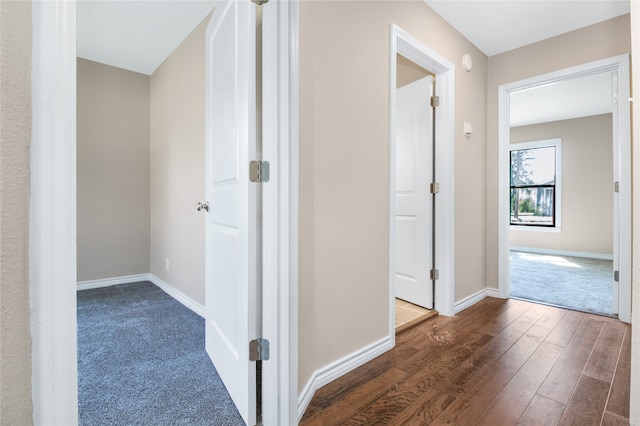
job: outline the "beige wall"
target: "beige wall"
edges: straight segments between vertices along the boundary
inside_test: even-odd
[[[486,204],[487,266],[486,282],[491,287],[498,288],[498,114],[498,89],[500,85],[585,63],[630,52],[630,30],[629,15],[625,15],[498,55],[490,57],[488,63],[487,110],[487,200]]]
[[[512,128],[510,131],[511,143],[515,143],[558,138],[562,138],[561,157],[561,232],[551,232],[511,229],[510,234],[510,244],[516,246],[613,255],[613,162],[612,117],[610,113],[601,115]]]
[[[432,74],[428,72],[423,68],[403,56],[398,54],[396,57],[396,87],[400,88],[406,85]]]
[[[205,199],[205,33],[208,20],[207,17],[151,76],[151,217],[150,271],[172,287],[204,306],[205,289],[204,285],[205,215],[195,209],[196,203]],[[167,258],[169,259],[169,270],[164,266]]]
[[[31,378],[31,351],[28,264],[30,169],[29,151],[31,132],[31,2],[1,2],[0,7],[0,213],[0,425],[28,425],[32,423]]]
[[[78,58],[77,67],[77,217],[78,281],[82,281],[138,274],[149,272],[149,120],[150,80],[148,76]]]
[[[456,301],[485,288],[485,191],[486,57],[421,1],[331,2],[304,1],[300,5],[300,166],[299,325],[299,385],[302,390],[314,371],[388,335],[389,295],[389,42],[390,24],[395,23],[456,65],[455,98],[455,131],[456,241]],[[470,74],[463,71],[460,62],[464,53],[472,54],[475,69]],[[472,123],[476,130],[469,140],[462,135],[463,120]]]
[[[300,342],[301,353],[300,380],[304,384],[312,371],[384,334],[378,315],[386,318],[387,308],[377,287],[384,286],[379,270],[386,269],[387,220],[380,218],[379,209],[386,208],[388,196],[379,194],[387,179],[383,177],[388,161],[376,158],[386,156],[386,114],[381,125],[363,117],[368,109],[357,114],[352,125],[359,127],[345,136],[356,136],[352,146],[340,146],[347,138],[329,139],[345,126],[344,107],[337,108],[330,98],[343,96],[341,92],[354,81],[360,94],[371,81],[385,88],[371,93],[374,109],[387,105],[388,81],[378,75],[388,68],[388,52],[378,52],[379,44],[388,47],[388,21],[395,21],[454,62],[458,68],[456,129],[464,121],[473,121],[476,132],[469,142],[456,136],[456,184],[480,193],[465,201],[456,198],[457,242],[466,236],[467,227],[459,226],[467,208],[478,214],[468,227],[485,228],[478,220],[487,222],[489,261],[488,282],[497,284],[497,227],[493,218],[497,217],[497,85],[626,51],[616,43],[628,39],[624,17],[580,32],[561,37],[556,47],[549,40],[531,51],[532,62],[526,65],[527,50],[512,52],[491,58],[489,67],[496,70],[489,82],[489,148],[488,205],[484,203],[485,191],[476,184],[476,176],[484,174],[485,151],[484,126],[480,117],[484,100],[462,98],[478,85],[478,73],[486,79],[482,55],[470,47],[475,66],[471,74],[461,74],[458,58],[466,42],[423,4],[404,4],[391,7],[389,3],[373,4],[324,5],[322,14],[316,17],[313,4],[301,2],[301,69],[304,73],[301,88],[301,123],[301,165],[306,167],[301,177]],[[28,274],[27,269],[30,113],[31,2],[2,2],[0,6],[1,58],[0,165],[1,202],[0,265],[1,375],[0,424],[31,424],[31,406]],[[354,44],[366,47],[365,64],[351,68],[375,73],[361,84],[351,76],[324,96],[326,82],[341,80],[340,66],[319,62],[329,56],[326,45],[317,56],[305,48],[323,44],[320,38],[336,28],[339,36],[328,40],[340,47],[339,58],[358,51]],[[640,394],[640,326],[637,314],[634,319],[631,391],[634,402]],[[156,206],[167,207],[165,192],[178,180],[173,173],[161,174],[152,167],[152,193],[157,192]],[[473,260],[466,274],[457,267],[464,282],[478,270],[478,263],[485,262],[483,239],[470,232],[471,248],[458,248],[457,254],[484,253]],[[179,144],[156,146],[156,168],[165,165],[170,170],[181,153],[169,155],[165,152]],[[631,2],[635,12],[634,79],[640,80],[638,24],[640,20],[637,2]],[[371,30],[351,33],[358,39],[344,47],[341,37],[348,26],[363,27],[375,26],[375,37],[370,40]],[[332,152],[342,152],[346,159],[337,158],[337,178],[346,191],[328,189],[337,182],[325,182],[334,169]],[[187,200],[183,216],[193,218],[204,230],[204,220],[189,215],[194,203],[205,193],[203,188]],[[167,221],[157,219],[158,245],[169,239]],[[366,172],[367,179],[356,178],[348,162],[362,157],[364,161],[358,160],[354,171]],[[640,408],[631,404],[631,425],[640,422]],[[634,239],[634,268],[640,267],[638,240]],[[332,16],[330,10],[349,8],[348,17]],[[358,220],[349,216],[355,212],[367,223],[348,229]],[[634,311],[640,309],[640,292],[634,291]],[[192,91],[195,82],[184,80],[181,89]],[[337,118],[336,132],[327,132],[328,123]],[[467,179],[460,175],[460,168],[472,165]],[[635,208],[640,198],[640,185],[635,184]],[[638,129],[640,113],[636,102],[634,121]],[[194,186],[205,181],[198,177],[188,180]],[[363,100],[356,99],[346,106],[362,106]],[[634,148],[635,163],[640,163],[639,150]],[[634,85],[634,97],[640,98],[639,85]],[[371,332],[363,329],[370,321],[375,329]],[[634,147],[640,144],[637,131],[634,135]],[[345,192],[361,194],[350,199]],[[584,39],[586,48],[575,49]],[[347,238],[336,238],[345,229]],[[355,344],[344,346],[349,339],[356,340]],[[369,207],[374,208],[371,219],[367,213]],[[464,292],[476,290],[471,283]],[[640,180],[637,169],[634,173],[636,183]],[[325,82],[323,72],[328,72],[330,78]],[[191,166],[196,168],[200,162],[193,160]],[[338,21],[337,27],[324,23]],[[346,275],[353,264],[355,272]],[[476,277],[479,288],[485,285]],[[374,270],[370,274],[362,265]],[[330,107],[338,109],[331,115]]]

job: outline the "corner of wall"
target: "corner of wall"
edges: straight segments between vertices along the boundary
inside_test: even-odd
[[[205,216],[195,210],[196,203],[204,199],[205,193],[205,37],[209,17],[208,15],[172,53],[151,76],[150,137],[150,244],[149,270],[151,274],[170,287],[202,305],[205,301],[204,265],[205,245]]]

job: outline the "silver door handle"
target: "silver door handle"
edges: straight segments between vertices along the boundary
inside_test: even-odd
[[[209,210],[209,205],[208,201],[206,201],[202,203],[200,202],[197,203],[196,208],[197,211],[201,211],[204,210],[208,212]]]

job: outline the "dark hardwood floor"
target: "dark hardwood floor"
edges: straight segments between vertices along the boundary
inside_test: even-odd
[[[515,300],[488,298],[453,317],[436,317],[397,335],[395,348],[318,390],[301,421],[301,425],[533,425],[629,425],[630,326],[614,319]]]

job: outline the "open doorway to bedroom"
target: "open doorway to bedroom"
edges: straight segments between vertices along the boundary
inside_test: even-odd
[[[536,84],[525,85],[509,92],[509,136],[504,158],[509,171],[508,185],[509,214],[506,237],[509,272],[509,296],[522,299],[601,315],[616,316],[619,311],[620,229],[621,224],[619,191],[622,178],[621,165],[625,161],[620,156],[620,115],[617,102],[620,85],[617,68],[593,69]]]

